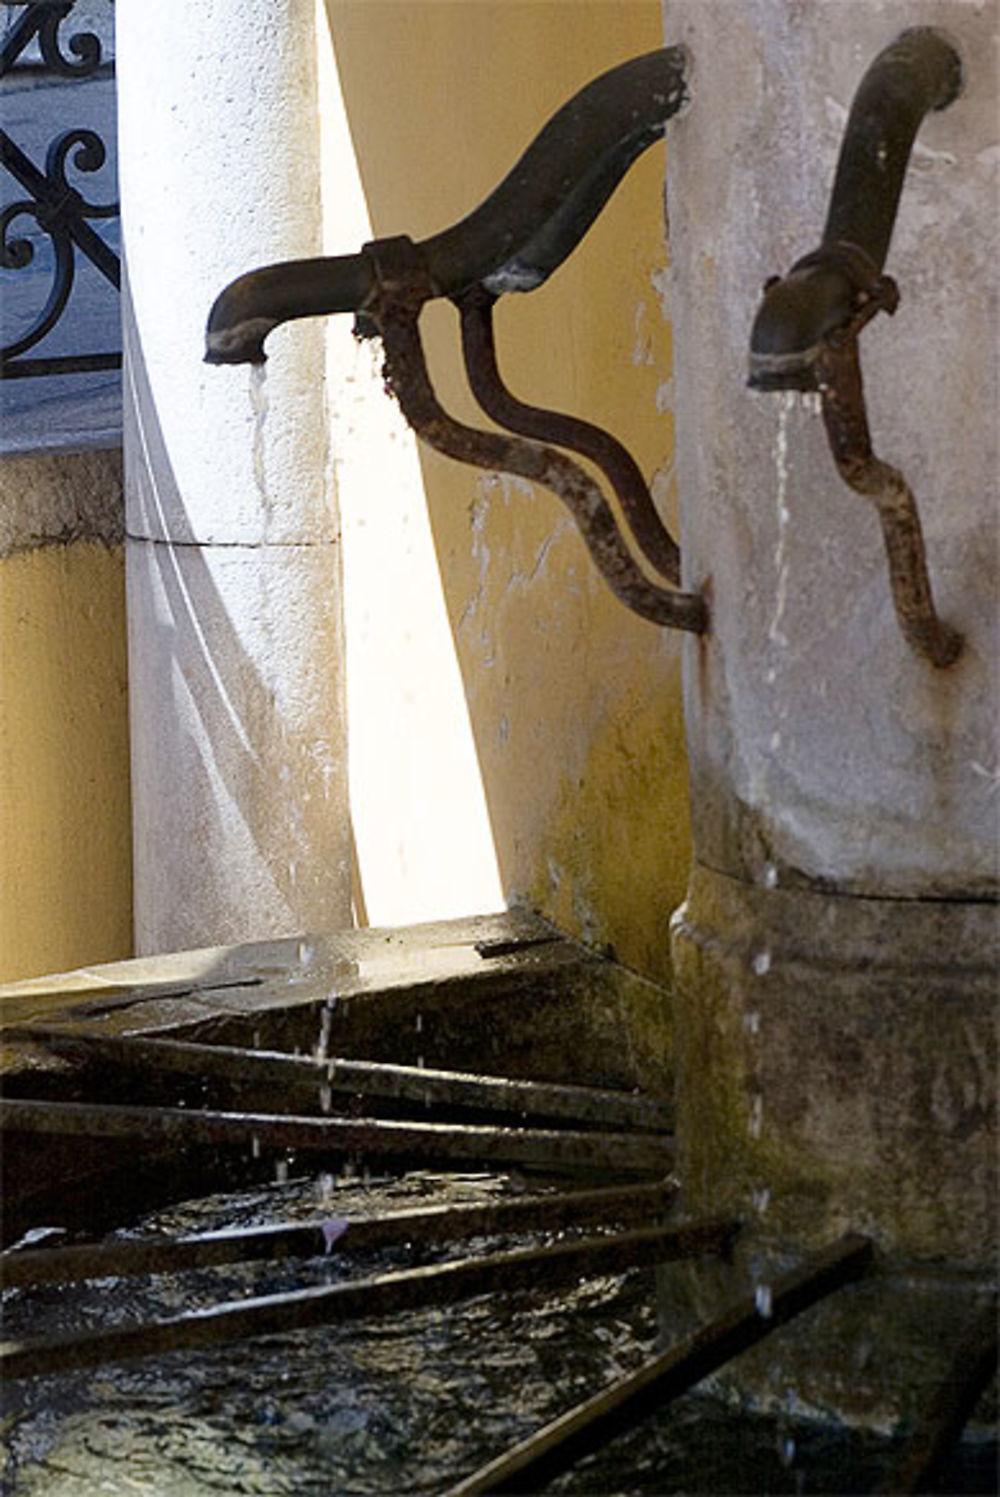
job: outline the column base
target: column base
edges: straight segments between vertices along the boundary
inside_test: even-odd
[[[698,865],[671,927],[675,968],[678,1168],[688,1212],[736,1211],[746,1224],[735,1263],[674,1276],[662,1309],[674,1328],[687,1312],[701,1318],[849,1229],[870,1234],[879,1249],[879,1278],[841,1293],[734,1365],[731,1386],[766,1403],[794,1398],[819,1413],[889,1427],[946,1372],[948,1347],[960,1336],[996,1269],[996,1038],[997,906],[985,903],[875,899],[749,885]]]

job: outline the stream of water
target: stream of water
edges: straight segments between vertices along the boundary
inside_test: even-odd
[[[260,499],[266,510],[268,503],[268,495],[265,456],[265,430],[269,406],[267,386],[267,366],[264,362],[250,365],[249,378],[249,395],[252,418],[252,444],[251,457],[254,480]]]

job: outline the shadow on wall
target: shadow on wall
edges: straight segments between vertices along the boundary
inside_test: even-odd
[[[144,536],[128,535],[130,650],[146,652],[145,669],[131,672],[131,719],[135,798],[133,826],[138,950],[179,949],[201,944],[206,925],[205,898],[220,900],[210,924],[216,943],[343,925],[349,870],[349,829],[341,813],[344,769],[327,751],[289,730],[277,689],[262,674],[243,641],[253,632],[279,649],[286,635],[294,650],[297,593],[290,585],[299,546],[270,547],[274,565],[259,568],[260,546],[197,544],[166,448],[126,290],[125,320],[127,415],[136,428],[127,446],[130,530],[140,521]],[[324,593],[334,636],[339,636],[335,554],[332,546]],[[246,848],[230,889],[220,893],[218,872],[202,881],[201,870],[232,867],[233,846]],[[184,823],[191,829],[192,846],[179,845],[172,796],[180,786],[186,800]],[[166,714],[183,725],[183,732],[161,733]],[[326,848],[313,846],[316,821],[325,828]],[[167,744],[179,744],[180,763],[168,756]],[[329,696],[329,681],[315,681],[315,690]],[[329,804],[330,815],[316,818],[315,807]],[[311,689],[307,678],[294,684],[301,694]]]

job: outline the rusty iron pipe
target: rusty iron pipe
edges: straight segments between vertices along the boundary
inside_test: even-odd
[[[464,360],[470,387],[482,410],[502,427],[524,437],[571,450],[588,458],[603,472],[619,502],[631,534],[646,560],[674,585],[680,581],[680,551],[661,519],[639,467],[625,447],[607,431],[579,418],[527,404],[513,396],[502,380],[497,362],[492,312],[497,298],[483,287],[475,287],[455,300],[461,319]]]
[[[892,600],[900,630],[915,654],[939,669],[948,667],[958,659],[964,647],[961,634],[938,617],[932,594],[920,515],[914,496],[902,473],[877,457],[873,451],[866,412],[856,332],[850,327],[845,334],[830,336],[815,360],[827,439],[839,473],[851,489],[872,501],[878,514],[887,560]]]
[[[596,567],[617,598],[629,609],[652,622],[700,634],[707,626],[707,608],[701,595],[679,593],[655,585],[644,576],[629,553],[607,502],[589,475],[561,451],[514,436],[473,428],[452,419],[439,403],[428,374],[418,327],[419,310],[430,294],[427,269],[416,246],[404,236],[365,245],[375,269],[378,288],[365,312],[364,336],[377,331],[384,345],[386,381],[413,430],[431,447],[456,460],[489,470],[514,473],[553,491],[570,510]]]

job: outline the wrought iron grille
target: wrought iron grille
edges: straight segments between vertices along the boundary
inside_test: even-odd
[[[81,174],[102,173],[101,182],[111,176],[111,193],[116,193],[113,159],[100,129],[89,123],[60,129],[39,149],[39,127],[33,128],[34,143],[16,141],[7,129],[0,130],[0,165],[3,169],[4,205],[0,214],[0,268],[24,275],[23,283],[9,276],[4,301],[4,346],[0,347],[0,377],[5,380],[119,369],[122,361],[117,299],[121,278],[120,258],[112,244],[95,229],[94,222],[117,220],[118,201],[94,202],[76,185]],[[73,16],[78,0],[2,0],[9,16],[0,54],[0,80],[18,79],[36,93],[45,84],[113,76],[113,62],[107,59],[101,37],[92,30],[72,30],[71,18],[86,25],[83,15]],[[114,315],[101,318],[97,330],[86,317],[74,340],[84,339],[84,350],[54,351],[67,340],[52,337],[72,305],[81,267],[97,272],[114,291]],[[90,350],[85,344],[95,333],[115,346]],[[111,0],[93,0],[80,11],[110,6]],[[73,95],[59,88],[58,113]]]

